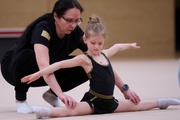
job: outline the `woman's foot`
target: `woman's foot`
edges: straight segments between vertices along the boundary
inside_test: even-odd
[[[33,112],[32,111],[31,109],[26,102],[27,101],[16,101],[16,105],[17,113],[25,114],[29,114]]]
[[[57,96],[56,96],[52,93],[50,89],[49,90],[45,92],[42,96],[44,100],[54,107],[62,107],[62,106]]]

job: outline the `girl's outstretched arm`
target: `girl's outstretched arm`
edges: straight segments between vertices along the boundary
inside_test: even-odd
[[[138,44],[136,43],[123,43],[125,44],[121,43],[123,44],[120,43],[119,44],[115,44],[111,47],[108,49],[102,51],[108,56],[106,57],[110,58],[111,57],[119,51],[122,51],[130,49],[138,49],[141,47],[136,45]]]
[[[32,74],[26,76],[21,79],[21,82],[25,83],[26,81],[28,85],[29,84],[38,79],[42,76],[44,75],[48,75],[53,74],[56,70],[65,68],[69,68],[78,66],[82,66],[83,68],[82,64],[83,66],[83,61],[81,55],[77,56],[71,59],[65,60],[58,62],[56,62],[41,70]]]

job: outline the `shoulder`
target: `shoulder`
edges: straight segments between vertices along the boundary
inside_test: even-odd
[[[50,20],[46,20],[46,19],[41,21],[37,24],[36,25],[35,27],[34,27],[32,35],[34,35],[36,39],[37,36],[41,36],[45,38],[49,41],[50,40],[53,35],[54,37],[54,33],[55,33],[53,28],[53,24]]]
[[[79,26],[75,26],[77,27],[74,29],[74,31],[79,32],[83,32],[83,31]]]
[[[103,50],[100,52],[108,58],[107,51],[108,50]]]
[[[79,55],[76,57],[78,58],[79,66],[82,66],[83,68],[86,72],[86,73],[90,73],[88,72],[91,71],[93,66],[92,65],[91,61],[88,57],[87,55],[83,54]]]
[[[78,26],[77,26],[72,33],[73,35],[73,33],[78,36],[81,37],[83,37],[84,33],[82,29]]]
[[[50,21],[52,20],[44,20],[42,21],[41,21],[36,25],[34,29],[39,29],[37,28],[43,29],[49,32],[52,31],[54,24],[53,26],[54,23]]]
[[[90,59],[86,56],[88,55],[82,54],[78,55],[75,57],[75,58],[79,60],[82,64],[90,64]]]

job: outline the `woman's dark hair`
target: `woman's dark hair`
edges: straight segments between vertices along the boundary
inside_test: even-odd
[[[60,17],[69,9],[74,8],[75,8],[79,9],[81,13],[84,11],[84,10],[77,0],[58,0],[55,4],[53,9],[52,14],[55,12],[59,18]]]
[[[36,25],[37,24],[41,21],[48,19],[54,21],[53,14],[55,11],[58,17],[60,17],[68,10],[72,8],[76,8],[80,10],[81,14],[83,11],[83,9],[77,0],[58,0],[55,4],[53,9],[52,12],[53,13],[49,13],[45,14],[34,21],[29,25],[27,27],[21,36],[17,41],[16,44],[17,44],[16,47],[17,47],[15,51],[16,52],[22,49],[27,47],[30,43],[31,39],[31,35],[33,30]]]

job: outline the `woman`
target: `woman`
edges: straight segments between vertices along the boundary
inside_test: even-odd
[[[58,97],[68,108],[74,108],[76,105],[76,101],[71,97],[62,92],[67,91],[83,83],[88,80],[85,72],[82,67],[66,68],[68,69],[59,70],[55,72],[50,75],[45,75],[34,82],[30,84],[22,83],[21,84],[20,79],[24,76],[33,73],[46,67],[55,62],[74,57],[68,55],[78,48],[83,52],[87,51],[87,46],[82,42],[82,38],[84,33],[78,25],[82,22],[81,15],[83,9],[77,0],[58,0],[55,4],[52,13],[46,14],[39,18],[29,25],[23,34],[19,39],[12,49],[5,54],[2,61],[1,68],[2,74],[6,81],[15,87],[16,107],[18,113],[32,113],[32,111],[26,102],[26,94],[30,86],[31,87],[36,87],[48,85],[51,89],[44,93],[43,96],[44,99],[54,107],[60,106],[59,104]],[[125,98],[131,98],[136,105],[139,101],[139,97],[134,92],[129,90],[129,91],[124,93]],[[117,75],[116,79],[120,79]]]
[[[114,84],[123,92],[128,91],[127,84],[125,88],[124,88],[121,80],[116,80],[114,74],[113,69],[110,62],[108,58],[109,58],[119,51],[122,51],[130,49],[138,49],[141,47],[136,45],[136,43],[118,44],[114,45],[108,49],[102,50],[106,36],[106,30],[103,24],[102,24],[97,16],[91,16],[85,32],[85,36],[84,41],[88,47],[87,53],[79,55],[71,59],[57,62],[40,71],[30,75],[22,78],[22,82],[26,82],[30,83],[34,81],[40,77],[44,75],[49,75],[55,71],[59,69],[69,68],[78,66],[82,66],[90,80],[90,87],[89,91],[84,94],[84,96],[74,109],[69,109],[65,107],[58,108],[49,108],[34,106],[32,107],[33,111],[36,115],[36,118],[40,119],[44,117],[64,117],[81,115],[94,114],[92,113],[100,114],[116,112],[124,112],[137,111],[148,110],[154,108],[166,109],[170,105],[180,105],[180,100],[177,99],[167,98],[155,100],[143,101],[136,105],[129,100],[115,99],[113,95],[114,89]]]

